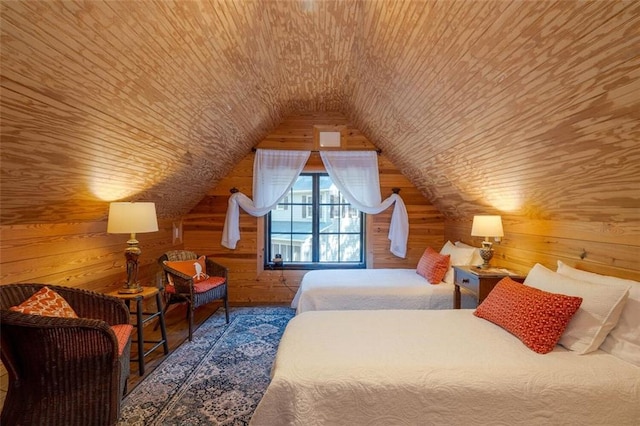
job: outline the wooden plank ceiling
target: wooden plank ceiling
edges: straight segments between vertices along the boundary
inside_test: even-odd
[[[541,219],[609,221],[638,220],[640,200],[640,1],[390,1],[332,1],[310,0],[274,1],[158,1],[1,1],[1,219],[3,224],[48,223],[105,219],[108,200],[156,200],[160,217],[171,218],[185,214],[285,117],[299,112],[336,111],[344,114],[449,218],[496,210]]]

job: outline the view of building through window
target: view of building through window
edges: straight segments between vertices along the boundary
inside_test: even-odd
[[[327,174],[301,174],[287,195],[267,217],[267,246],[270,250],[268,259],[273,259],[276,254],[281,254],[285,263],[363,263],[363,214],[359,212],[348,203]]]

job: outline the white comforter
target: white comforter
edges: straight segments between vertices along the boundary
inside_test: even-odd
[[[251,421],[253,426],[314,425],[514,425],[518,424],[637,425],[640,421],[640,368],[600,351],[585,355],[577,355],[558,346],[550,354],[540,355],[527,348],[516,338],[496,325],[474,316],[471,310],[447,310],[405,311],[362,311],[308,312],[294,317],[286,328],[272,369],[272,380]]]
[[[433,286],[423,277],[417,274],[415,269],[341,269],[339,270],[324,270],[310,271],[305,274],[291,305],[299,313],[320,310],[366,310],[389,309],[452,309],[453,303],[454,285],[443,282]],[[476,308],[476,303],[472,295],[463,289],[462,308]]]

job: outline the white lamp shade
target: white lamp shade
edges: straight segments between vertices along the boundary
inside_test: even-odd
[[[477,215],[474,216],[471,233],[472,236],[491,237],[502,237],[504,236],[502,223],[501,216],[497,215]]]
[[[155,205],[153,202],[114,202],[110,204],[107,228],[108,233],[124,234],[153,232],[158,231],[158,226]]]

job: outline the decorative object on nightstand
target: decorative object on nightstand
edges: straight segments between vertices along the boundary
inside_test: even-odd
[[[461,287],[471,292],[475,295],[478,306],[483,301],[500,280],[508,276],[513,280],[519,282],[524,282],[526,276],[521,273],[502,268],[494,268],[485,269],[480,267],[462,265],[458,266],[454,265],[454,309],[461,309]]]
[[[141,233],[154,232],[158,231],[158,226],[155,205],[153,202],[113,202],[110,205],[107,229],[107,233],[126,234],[130,234],[130,238],[127,242],[128,246],[125,250],[127,280],[123,288],[119,289],[119,293],[128,294],[133,294],[143,292],[137,279],[138,271],[138,259],[141,253],[141,250],[136,239],[136,233]]]
[[[471,235],[474,236],[480,236],[485,238],[480,249],[480,254],[483,260],[482,268],[487,270],[490,266],[489,263],[493,256],[492,242],[488,241],[491,236],[497,241],[500,241],[500,238],[504,236],[501,216],[497,215],[475,215],[473,221]]]

